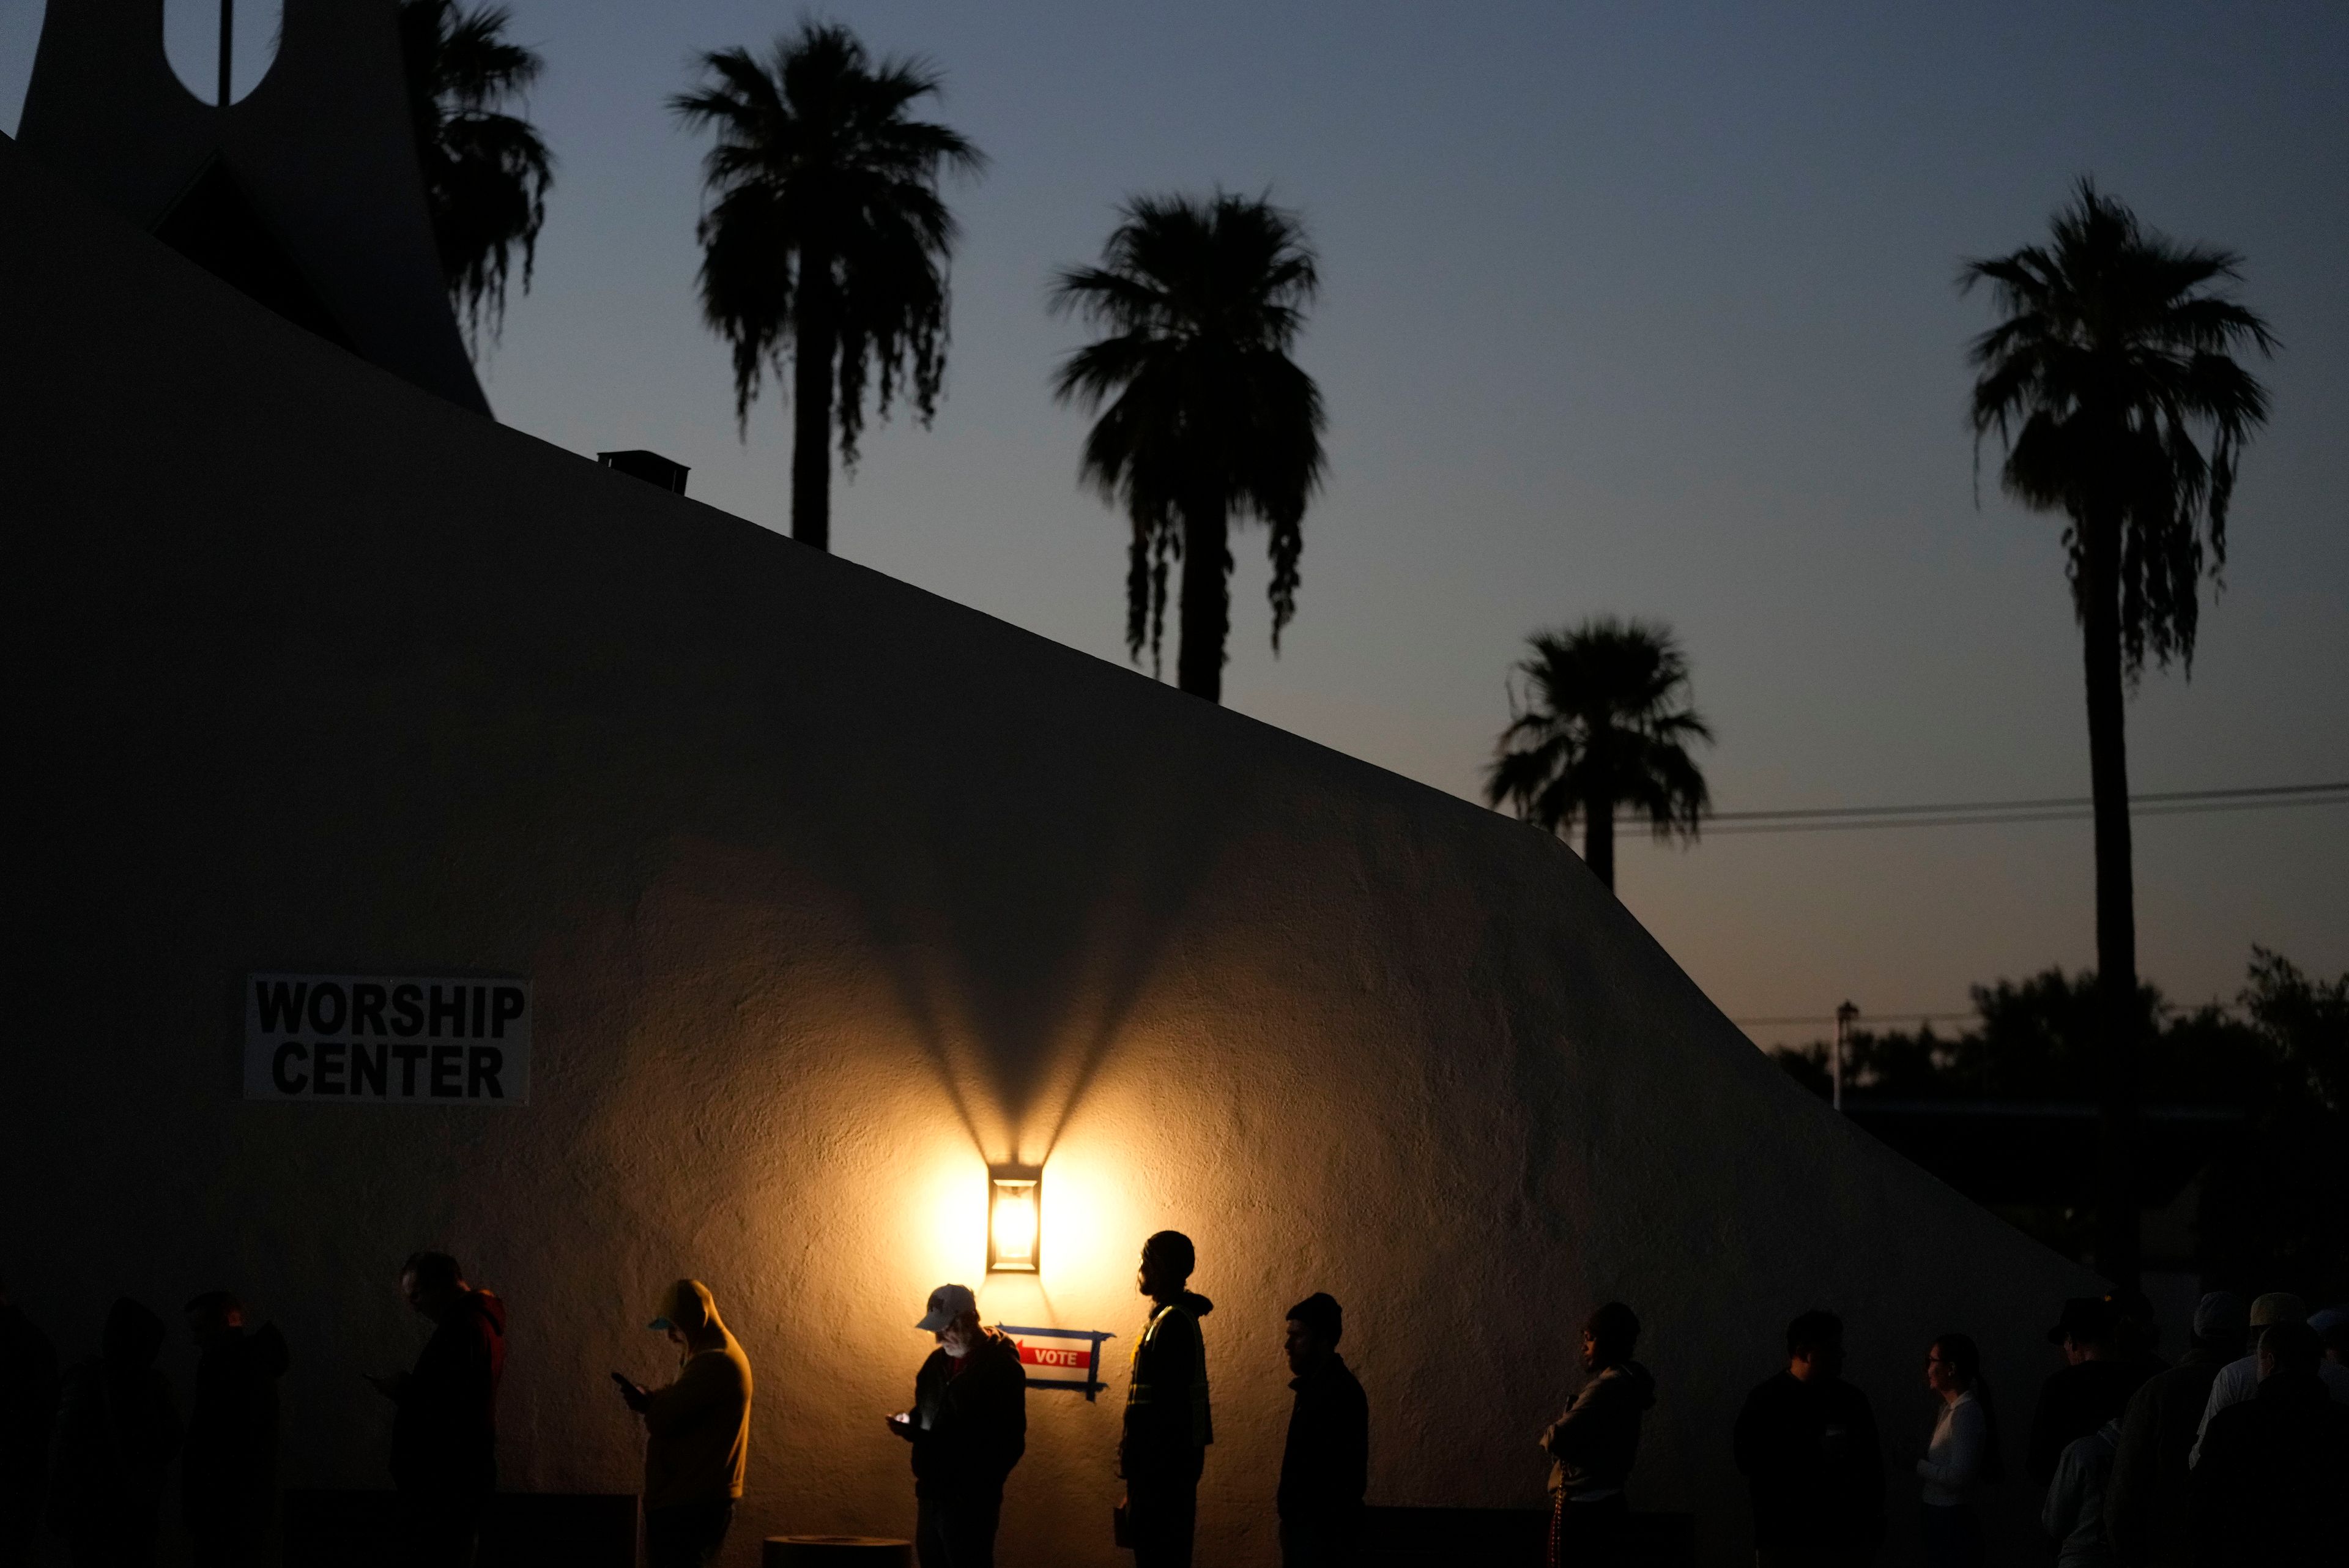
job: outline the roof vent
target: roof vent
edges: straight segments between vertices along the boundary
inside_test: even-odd
[[[649,451],[642,449],[598,452],[597,457],[603,466],[626,473],[680,495],[685,493],[689,468]]]

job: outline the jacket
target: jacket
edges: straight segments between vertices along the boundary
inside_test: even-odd
[[[1026,1376],[1017,1344],[999,1332],[987,1329],[959,1366],[941,1349],[932,1352],[917,1373],[910,1437],[916,1497],[999,1496],[1009,1473],[1024,1455]]]
[[[2316,1376],[2277,1371],[2259,1385],[2256,1397],[2220,1411],[2206,1431],[2192,1485],[2199,1564],[2210,1568],[2336,1568],[2343,1556],[2344,1500],[2349,1498],[2349,1409],[2332,1398]]]
[[[2108,1420],[2092,1434],[2074,1440],[2063,1452],[2043,1506],[2042,1525],[2056,1545],[2058,1568],[2107,1568],[2113,1560],[2103,1524],[2103,1500],[2120,1432],[2118,1420]]]
[[[752,1391],[751,1369],[743,1350],[719,1316],[710,1291],[698,1281],[678,1281],[664,1304],[661,1317],[687,1337],[678,1378],[667,1386],[648,1392],[642,1414],[647,1432],[643,1506],[647,1511],[739,1499],[743,1493]]]
[[[1653,1377],[1638,1362],[1626,1362],[1602,1369],[1585,1384],[1568,1408],[1543,1434],[1540,1447],[1555,1459],[1547,1482],[1548,1490],[1570,1501],[1588,1501],[1615,1495],[1625,1486],[1636,1457],[1642,1413],[1655,1403]]]
[[[1295,1397],[1286,1438],[1276,1501],[1278,1518],[1292,1521],[1306,1521],[1350,1530],[1361,1511],[1367,1482],[1369,1417],[1366,1397],[1359,1381],[1334,1351],[1319,1366],[1290,1382]]]
[[[1915,1470],[1921,1481],[1921,1501],[1929,1506],[1949,1507],[1970,1503],[1982,1485],[1998,1479],[1990,1416],[1977,1391],[1969,1389],[1952,1402],[1945,1403],[1938,1415],[1925,1456],[1918,1460]]]
[[[1185,1291],[1174,1300],[1158,1306],[1134,1347],[1120,1449],[1120,1475],[1129,1480],[1196,1480],[1204,1469],[1204,1449],[1213,1442],[1212,1409],[1199,1320],[1214,1309],[1208,1298]]]
[[[198,1365],[182,1469],[183,1517],[191,1523],[247,1515],[265,1501],[274,1485],[279,1424],[278,1380],[289,1366],[285,1341],[274,1325],[248,1334],[237,1329],[204,1351]]]
[[[2219,1350],[2190,1349],[2175,1367],[2147,1381],[2131,1398],[2125,1415],[2105,1502],[2106,1533],[2120,1568],[2190,1568],[2193,1562],[2189,1458],[2210,1387],[2226,1358]]]
[[[434,1330],[400,1392],[393,1427],[391,1466],[394,1481],[401,1490],[483,1492],[495,1490],[495,1397],[505,1358],[506,1307],[492,1293],[476,1290],[462,1294]]]
[[[2199,1440],[2220,1410],[2254,1398],[2261,1386],[2256,1355],[2233,1359],[2219,1371],[2212,1381],[2197,1433],[2197,1447],[2189,1455],[2189,1466],[2199,1465]],[[2349,1405],[2349,1368],[2328,1361],[2318,1364],[2317,1374],[2333,1400]]]
[[[115,1302],[102,1331],[100,1357],[77,1366],[64,1383],[50,1465],[50,1524],[71,1538],[130,1523],[134,1531],[150,1534],[160,1515],[167,1466],[181,1446],[181,1431],[171,1382],[155,1366],[166,1334],[162,1321],[146,1308],[125,1298]]]
[[[2107,1421],[2121,1417],[2137,1389],[2161,1367],[2153,1363],[2115,1359],[2093,1359],[2073,1364],[2053,1374],[2044,1382],[2034,1414],[2025,1461],[2025,1474],[2035,1485],[2049,1485],[2064,1449],[2075,1439],[2094,1433]]]
[[[1802,1379],[1784,1371],[1754,1389],[1736,1421],[1733,1442],[1735,1463],[1751,1485],[1756,1551],[1768,1552],[1863,1548],[1872,1554],[1885,1535],[1885,1486],[1879,1433],[1868,1401],[1858,1389],[1839,1378]]]

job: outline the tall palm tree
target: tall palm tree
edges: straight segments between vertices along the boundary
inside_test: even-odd
[[[916,59],[873,60],[847,27],[803,20],[797,33],[776,38],[764,60],[738,47],[702,55],[703,85],[670,101],[685,124],[715,132],[703,167],[709,204],[697,228],[703,253],[698,283],[706,321],[731,344],[739,427],[771,369],[780,381],[788,348],[795,402],[792,504],[793,538],[829,548],[830,440],[836,422],[844,465],[855,465],[868,378],[877,375],[877,409],[885,417],[902,381],[922,423],[930,422],[942,381],[947,333],[947,267],[957,226],[937,192],[947,170],[975,175],[986,161],[970,142],[948,127],[911,118],[912,106],[940,90],[940,78]]]
[[[1137,661],[1146,641],[1158,670],[1170,562],[1183,562],[1177,680],[1182,691],[1218,701],[1229,622],[1230,525],[1250,514],[1268,525],[1273,648],[1295,612],[1303,514],[1325,471],[1323,404],[1316,383],[1289,357],[1319,285],[1316,263],[1298,217],[1268,202],[1217,192],[1212,198],[1139,197],[1127,203],[1097,265],[1063,269],[1052,292],[1053,307],[1105,328],[1105,336],[1070,355],[1056,376],[1056,396],[1100,414],[1086,439],[1080,471],[1111,504],[1123,501],[1130,520],[1127,645]]]
[[[2139,1270],[2135,1054],[2137,1012],[2130,828],[2125,739],[2125,688],[2137,680],[2148,652],[2161,667],[2176,657],[2191,671],[2200,577],[2223,566],[2228,514],[2240,447],[2266,419],[2266,391],[2231,356],[2249,348],[2269,355],[2276,345],[2264,321],[2223,292],[2239,275],[2240,257],[2224,250],[2182,245],[2145,229],[2128,208],[2082,180],[2069,206],[2053,216],[2049,242],[1963,265],[1961,290],[1989,285],[2001,319],[1969,348],[1978,376],[1971,401],[1976,444],[1994,431],[2006,447],[2002,487],[2029,508],[2064,514],[2068,572],[2083,638],[2094,808],[2098,982],[2102,1026],[2096,1264],[2110,1279],[2132,1284]]]
[[[398,21],[410,113],[444,277],[471,345],[478,354],[484,332],[494,342],[502,322],[513,262],[519,254],[523,292],[529,288],[555,160],[533,124],[502,107],[523,98],[544,70],[540,55],[504,37],[511,14],[500,5],[461,9],[455,0],[400,0]]]
[[[1609,890],[1615,887],[1614,829],[1616,810],[1625,805],[1648,815],[1657,838],[1695,838],[1711,802],[1706,783],[1687,750],[1690,742],[1713,740],[1711,730],[1688,704],[1689,664],[1672,632],[1661,623],[1599,617],[1572,628],[1531,635],[1531,655],[1514,668],[1521,684],[1511,687],[1512,721],[1499,737],[1485,776],[1488,804],[1511,803],[1520,817],[1564,837],[1578,815],[1583,825],[1585,862]]]

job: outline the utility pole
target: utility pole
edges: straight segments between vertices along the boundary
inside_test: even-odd
[[[1831,1096],[1833,1108],[1839,1112],[1843,1109],[1844,1068],[1851,1025],[1860,1013],[1855,1003],[1847,1000],[1837,1007],[1835,1014],[1836,1029],[1831,1066]]]
[[[232,103],[232,63],[233,13],[233,0],[221,0],[221,16],[219,43],[217,107],[224,109]]]

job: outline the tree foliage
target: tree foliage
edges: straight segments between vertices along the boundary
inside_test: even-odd
[[[1290,357],[1319,285],[1317,263],[1298,216],[1260,199],[1218,192],[1208,199],[1139,196],[1127,203],[1098,265],[1063,269],[1053,288],[1052,306],[1102,329],[1102,336],[1070,355],[1055,378],[1056,396],[1099,415],[1085,441],[1080,471],[1108,504],[1123,505],[1130,523],[1126,642],[1137,661],[1146,643],[1158,669],[1171,564],[1190,550],[1214,553],[1195,576],[1186,568],[1184,637],[1213,636],[1213,666],[1221,668],[1230,562],[1226,522],[1253,516],[1268,527],[1273,649],[1294,615],[1300,575],[1302,516],[1325,472],[1323,403],[1317,384]],[[1213,617],[1187,602],[1195,582],[1220,597]]]
[[[705,319],[731,347],[738,424],[742,426],[769,371],[782,378],[787,353],[830,354],[836,380],[835,422],[843,462],[854,466],[870,382],[884,417],[902,389],[925,423],[933,417],[944,374],[948,321],[948,265],[958,226],[938,192],[945,172],[978,173],[985,157],[955,130],[912,117],[916,103],[940,91],[941,77],[916,58],[874,59],[845,26],[804,20],[797,32],[776,38],[763,57],[739,47],[702,55],[703,84],[671,99],[679,119],[715,137],[703,162],[709,203],[697,230],[704,254],[698,280]],[[825,344],[800,341],[811,301],[821,301]]]
[[[456,0],[400,0],[398,22],[409,108],[442,273],[471,346],[478,356],[484,335],[493,343],[502,327],[514,262],[520,259],[523,292],[529,289],[555,161],[533,125],[506,107],[523,99],[544,69],[541,56],[504,36],[512,16],[502,5],[460,6]]]

